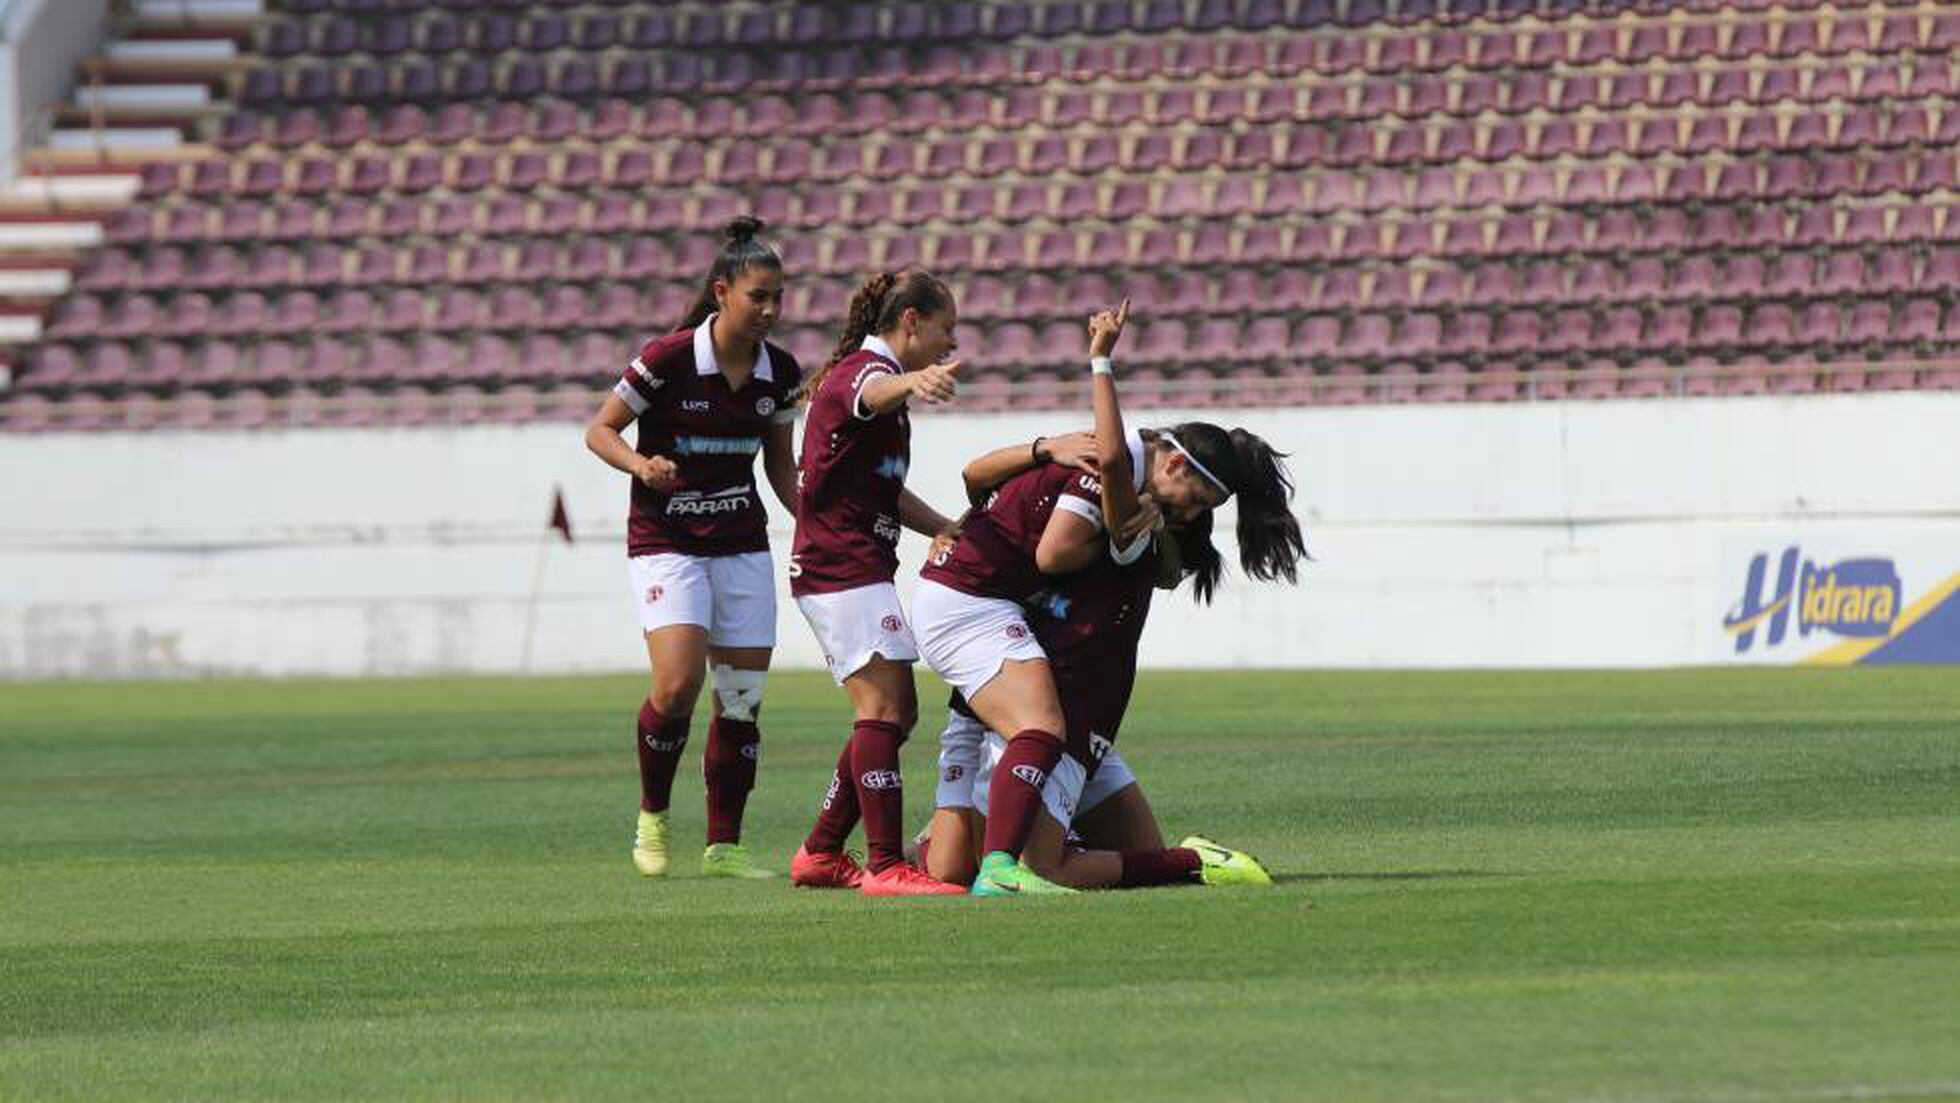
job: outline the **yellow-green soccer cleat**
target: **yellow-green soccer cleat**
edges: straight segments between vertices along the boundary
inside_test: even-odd
[[[1184,839],[1179,846],[1196,851],[1201,861],[1201,879],[1204,884],[1214,886],[1272,886],[1274,882],[1269,874],[1257,860],[1249,854],[1222,846],[1201,836],[1192,836]]]
[[[643,810],[639,813],[637,830],[632,855],[634,863],[642,876],[655,877],[664,875],[668,867],[667,838],[668,813],[664,811],[652,813]]]
[[[734,843],[717,843],[707,846],[701,861],[701,872],[703,876],[754,880],[771,879],[777,876],[775,872],[758,867],[742,845]]]
[[[1039,876],[1024,863],[1005,851],[993,851],[984,856],[978,873],[970,891],[973,896],[1075,895],[1077,890],[1054,883]]]

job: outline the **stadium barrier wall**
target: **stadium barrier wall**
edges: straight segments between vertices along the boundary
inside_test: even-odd
[[[1159,596],[1144,643],[1144,663],[1164,667],[1645,667],[1681,664],[1960,660],[1960,394],[1903,394],[1207,411],[1207,419],[1246,426],[1290,452],[1313,561],[1296,590],[1229,577],[1216,606],[1199,610],[1184,593]],[[580,425],[557,423],[449,428],[25,435],[1,438],[0,678],[621,671],[644,663],[622,553],[627,484],[583,449]],[[959,466],[986,448],[1087,425],[1087,414],[932,414],[916,418],[911,486],[943,510],[959,504]],[[786,597],[780,610],[779,667],[821,667],[810,633]],[[577,542],[569,546],[547,528],[555,488],[562,486]],[[907,535],[899,584],[908,591],[926,543]],[[789,533],[771,501],[780,576]],[[1134,424],[1170,424],[1173,412],[1135,412]]]

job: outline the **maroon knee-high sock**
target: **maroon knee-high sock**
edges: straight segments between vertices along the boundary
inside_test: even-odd
[[[1009,742],[1003,756],[994,768],[988,791],[989,804],[983,850],[987,853],[1003,851],[1018,857],[1024,847],[1036,813],[1041,806],[1041,791],[1063,751],[1062,743],[1050,733],[1037,729],[1027,729],[1015,735]]]
[[[658,812],[667,809],[670,803],[672,784],[681,755],[687,743],[691,716],[665,717],[655,710],[650,701],[643,701],[637,723],[637,746],[642,788],[641,810],[649,812]]]
[[[903,790],[898,749],[904,740],[904,732],[897,724],[878,720],[859,720],[854,723],[851,744],[851,766],[858,804],[864,820],[868,869],[876,873],[902,861]]]
[[[1184,848],[1169,848],[1157,850],[1125,850],[1120,852],[1121,872],[1118,888],[1130,888],[1196,882],[1200,880],[1201,860],[1196,851]]]
[[[841,751],[824,797],[816,823],[804,842],[804,849],[812,853],[841,851],[846,840],[859,821],[860,813],[855,786],[852,781],[851,743],[848,739]]]
[[[739,842],[746,801],[755,783],[759,759],[760,735],[756,723],[718,716],[712,721],[703,761],[708,822],[707,844]]]

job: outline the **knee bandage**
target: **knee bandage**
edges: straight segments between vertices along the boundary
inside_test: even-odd
[[[766,671],[738,669],[726,664],[717,664],[712,669],[715,693],[723,717],[730,720],[751,723],[755,721],[761,707]]]

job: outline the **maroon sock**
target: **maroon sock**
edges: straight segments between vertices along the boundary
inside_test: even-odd
[[[691,716],[664,717],[654,709],[650,701],[643,701],[637,725],[637,746],[642,788],[641,810],[649,812],[663,811],[669,808],[672,784],[681,755],[687,743]]]
[[[1156,850],[1125,850],[1120,852],[1121,872],[1118,888],[1130,888],[1196,882],[1200,880],[1201,861],[1196,851],[1184,848],[1169,848]]]
[[[898,749],[904,740],[904,732],[898,725],[886,721],[859,720],[854,723],[851,744],[851,766],[858,804],[863,817],[869,871],[878,872],[902,861],[903,790]]]
[[[1010,740],[1000,761],[995,765],[988,791],[989,804],[983,849],[987,854],[1002,850],[1018,857],[1023,849],[1035,815],[1041,804],[1041,791],[1063,751],[1061,742],[1050,733],[1037,729],[1028,729],[1017,734]]]
[[[842,851],[846,839],[859,822],[860,812],[855,787],[851,781],[851,743],[848,739],[841,751],[824,797],[816,823],[804,842],[804,849],[812,853]]]
[[[711,723],[703,764],[707,795],[707,844],[736,843],[740,840],[742,820],[748,796],[754,786],[759,760],[760,736],[757,724],[747,721],[737,721],[718,716]]]

